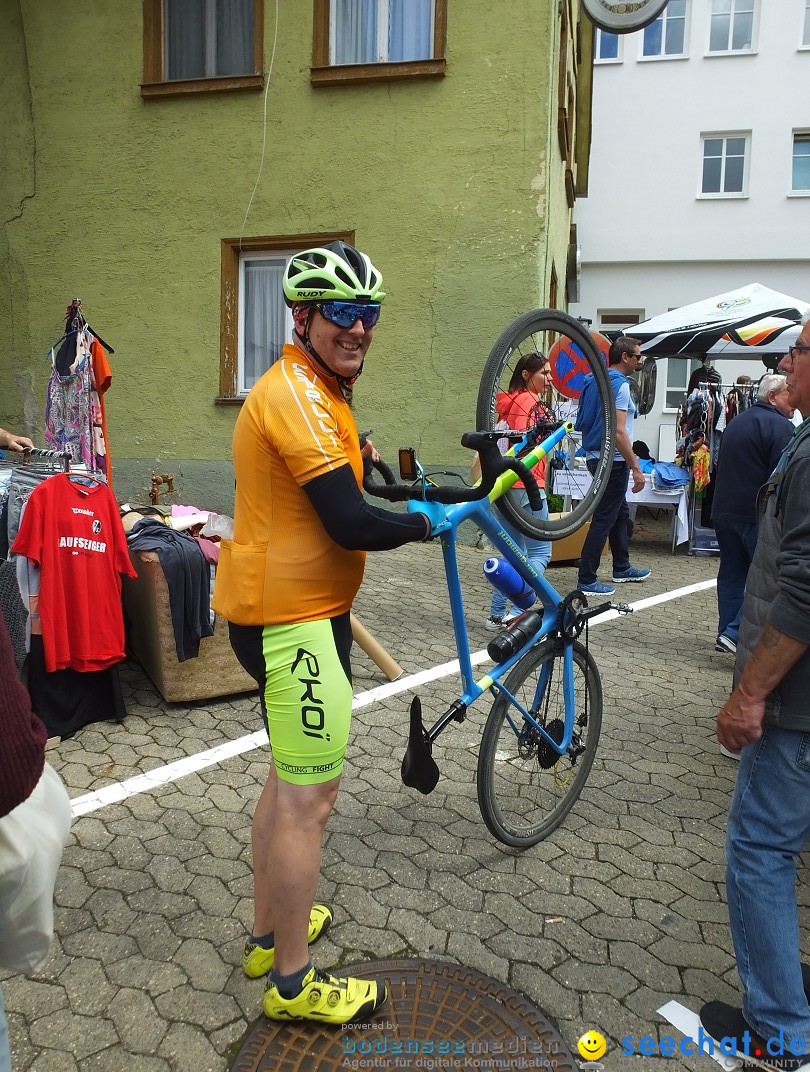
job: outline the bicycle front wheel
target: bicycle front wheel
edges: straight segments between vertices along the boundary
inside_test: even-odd
[[[560,755],[502,692],[495,700],[484,729],[477,767],[478,800],[482,816],[490,832],[503,843],[523,850],[539,842],[559,826],[580,795],[593,765],[601,729],[602,715],[602,685],[595,661],[583,645],[576,641],[573,645],[573,738],[568,753]],[[562,640],[548,639],[532,649],[515,665],[505,682],[505,686],[554,741],[562,742],[566,717],[564,694],[564,646]]]
[[[573,469],[573,460],[580,443],[578,434],[567,436],[558,446],[546,467],[546,491],[563,497],[563,508],[547,520],[539,519],[524,505],[518,492],[510,491],[497,502],[498,511],[528,537],[545,540],[561,539],[577,531],[592,514],[605,491],[615,453],[615,402],[605,364],[591,336],[579,321],[558,310],[536,309],[520,316],[507,327],[496,342],[485,364],[477,398],[476,427],[484,431],[493,430],[498,421],[496,402],[499,393],[507,391],[520,359],[528,354],[539,353],[552,356],[552,386],[541,400],[556,420],[573,420],[585,374],[594,375],[603,427],[602,441],[592,480],[587,469]]]

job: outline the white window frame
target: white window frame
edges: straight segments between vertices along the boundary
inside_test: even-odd
[[[747,197],[751,154],[751,131],[724,131],[722,132],[702,132],[700,138],[700,172],[697,195],[698,199],[738,199]],[[722,189],[725,180],[728,139],[744,139],[745,146],[743,162],[743,172],[742,189],[738,191],[726,191]],[[708,140],[723,140],[723,151],[721,157],[721,188],[718,192],[710,191],[704,191],[703,186],[704,165],[706,160],[705,151],[705,144]]]
[[[639,32],[639,60],[643,62],[650,61],[657,61],[684,58],[688,57],[688,44],[690,7],[689,0],[684,0],[684,11],[683,16],[673,15],[668,5],[654,22],[661,23],[661,50],[657,53],[648,53],[644,51],[646,27]],[[668,53],[665,51],[668,22],[683,21],[683,38],[681,51],[677,53]]]
[[[251,251],[247,250],[239,255],[239,273],[238,346],[237,381],[236,385],[237,397],[244,398],[249,392],[253,384],[246,384],[245,349],[245,326],[247,289],[245,279],[246,262],[265,261],[272,262],[283,269],[297,250]],[[278,298],[279,304],[284,310],[284,336],[282,342],[289,342],[292,337],[293,323],[291,311],[286,305],[281,288],[279,286]]]
[[[708,34],[706,46],[706,56],[747,55],[756,52],[759,17],[759,6],[760,0],[710,0],[708,11]],[[725,49],[711,49],[712,23],[715,13],[713,9],[717,3],[729,3],[731,8],[730,14],[729,31]],[[748,14],[748,9],[738,11],[738,7],[751,3],[751,40],[749,46],[742,48],[733,48],[734,24],[736,15]],[[724,14],[723,11],[716,14]]]
[[[810,156],[810,130],[805,129],[801,130],[794,130],[792,136],[791,173],[791,178],[789,196],[804,197],[810,196],[810,186],[806,187],[796,187],[794,184],[795,174],[794,176],[795,162],[797,157],[796,150],[797,143],[801,143],[808,146],[808,153],[801,155],[806,156]]]
[[[810,48],[810,0],[805,0],[804,14],[801,39],[799,47],[801,49],[805,49]]]
[[[671,357],[666,359],[666,385],[665,389],[663,413],[676,413],[686,397],[686,390],[693,372],[701,366],[701,360],[697,358],[688,359]],[[672,374],[675,370],[684,372],[683,383],[680,382],[682,376],[678,376],[678,382],[674,384]],[[678,399],[675,405],[671,405],[669,396],[674,393],[678,393]],[[681,431],[676,428],[676,441]]]
[[[372,60],[361,61],[361,63],[377,63],[427,61],[433,59],[433,45],[435,33],[436,17],[436,5],[435,0],[431,0],[430,13],[430,44],[429,55],[422,57],[415,57],[411,60],[397,61],[391,61],[388,56],[388,33],[390,6],[390,0],[376,0],[377,10],[377,28],[376,57]],[[330,4],[329,29],[329,52],[331,65],[343,65],[345,61],[338,61],[336,57],[337,49],[335,17],[335,7]]]
[[[600,28],[596,28],[594,44],[594,64],[614,64],[623,62],[623,41],[624,35],[614,34],[604,31]],[[617,53],[616,57],[600,57],[600,53],[602,38],[606,36],[615,37],[617,44]]]

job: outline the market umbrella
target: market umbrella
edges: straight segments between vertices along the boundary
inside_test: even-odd
[[[796,339],[802,317],[810,310],[810,305],[757,283],[752,284],[667,312],[624,331],[640,340],[643,353],[656,357],[679,355],[686,357],[720,356],[727,357],[762,357],[769,354],[783,354]]]

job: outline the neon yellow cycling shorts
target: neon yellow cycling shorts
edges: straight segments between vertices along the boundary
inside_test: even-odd
[[[262,710],[278,778],[296,784],[317,784],[336,778],[342,772],[351,719],[352,689],[349,655],[352,640],[349,613],[334,618],[301,623],[264,626],[241,626],[229,623],[230,641],[237,658],[247,672],[257,680]]]

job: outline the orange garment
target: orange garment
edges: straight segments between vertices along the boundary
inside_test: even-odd
[[[100,415],[100,434],[103,441],[107,484],[112,487],[112,473],[107,432],[105,408],[103,396],[111,384],[112,380],[111,370],[103,347],[94,336],[90,346],[92,381],[99,399]]]
[[[691,468],[695,491],[698,492],[702,491],[710,482],[710,452],[704,443],[694,451],[691,457]]]
[[[222,540],[212,605],[225,619],[240,625],[276,625],[318,620],[348,612],[364,575],[365,552],[344,550],[328,536],[302,486],[319,476],[349,463],[360,487],[363,471],[358,434],[351,412],[335,381],[320,375],[305,352],[287,343],[279,360],[258,380],[243,404],[233,432],[233,459],[236,478],[234,540]]]
[[[505,421],[510,429],[522,431],[542,419],[551,419],[535,393],[525,390],[513,392],[499,392],[495,405],[498,420]],[[534,467],[532,471],[540,489],[544,490],[546,466],[546,458],[542,458]],[[523,482],[517,481],[514,488],[524,488]]]

